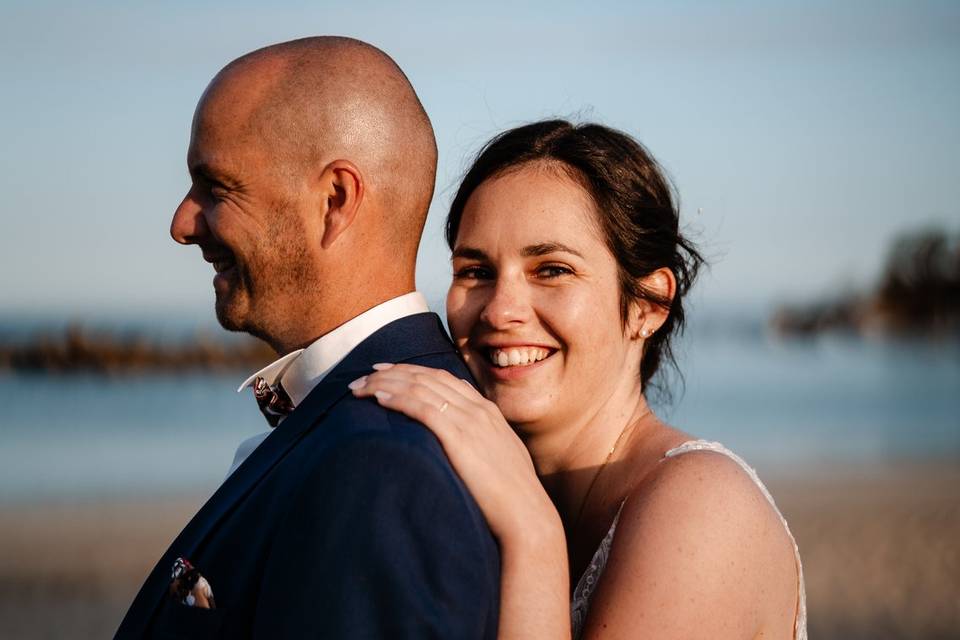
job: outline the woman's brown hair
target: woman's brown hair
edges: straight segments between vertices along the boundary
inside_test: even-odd
[[[642,298],[669,311],[666,321],[646,342],[639,372],[643,389],[665,361],[676,367],[671,338],[683,330],[685,319],[683,298],[692,285],[703,259],[693,244],[681,234],[674,194],[659,165],[647,150],[629,135],[598,124],[575,125],[563,120],[550,120],[530,124],[509,130],[495,137],[482,149],[466,174],[452,203],[446,223],[446,241],[453,250],[465,205],[476,188],[486,180],[532,162],[554,163],[582,185],[592,198],[605,242],[618,263],[621,298],[621,316],[624,321],[631,303]],[[671,270],[676,280],[676,292],[672,299],[662,297],[643,286],[641,280],[663,266]]]

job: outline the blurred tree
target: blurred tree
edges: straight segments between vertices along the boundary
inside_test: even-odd
[[[792,305],[779,308],[770,320],[775,332],[784,335],[810,335],[831,330],[841,330],[874,335],[904,335],[935,338],[960,335],[960,234],[952,235],[940,227],[905,232],[894,239],[878,284],[872,292],[863,293],[849,292],[837,299],[822,301],[807,305]]]
[[[958,328],[960,318],[960,236],[950,237],[943,229],[930,229],[902,235],[895,240],[875,297],[875,309],[890,329],[901,331],[938,333]]]

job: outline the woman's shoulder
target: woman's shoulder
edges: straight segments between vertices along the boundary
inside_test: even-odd
[[[647,611],[657,611],[658,624],[682,625],[674,630],[682,635],[685,629],[696,635],[697,624],[722,625],[747,635],[771,628],[771,619],[792,614],[797,595],[797,577],[792,543],[778,513],[744,463],[718,447],[699,447],[688,443],[670,450],[630,493],[622,506],[603,590],[608,603],[617,602],[616,608],[637,607]],[[772,626],[785,629],[790,620],[782,620]],[[744,602],[763,603],[745,608]],[[686,617],[683,623],[669,616]]]
[[[718,498],[723,498],[728,507],[747,506],[751,504],[766,505],[766,499],[752,469],[741,458],[718,443],[701,440],[688,440],[667,450],[648,474],[629,494],[624,509],[628,509],[633,505],[642,509],[647,504],[665,501],[678,507],[686,505],[698,507],[712,506]],[[747,504],[741,505],[738,500],[745,500]]]
[[[776,548],[789,539],[772,499],[752,468],[738,456],[718,443],[701,440],[689,440],[666,451],[662,458],[640,483],[626,497],[621,518],[623,526],[618,535],[630,536],[631,528],[627,525],[632,519],[653,520],[653,529],[665,529],[671,536],[685,532],[717,545],[741,543],[746,539],[769,538]],[[785,550],[792,552],[792,545],[784,545]]]

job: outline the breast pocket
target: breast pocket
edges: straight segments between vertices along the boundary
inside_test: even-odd
[[[190,639],[208,639],[221,638],[221,632],[226,614],[226,609],[206,609],[184,605],[167,598],[162,606],[152,627],[153,631],[150,637],[159,640]]]

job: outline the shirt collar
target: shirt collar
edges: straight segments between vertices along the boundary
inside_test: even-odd
[[[297,350],[283,356],[249,377],[238,387],[238,392],[253,385],[259,376],[272,386],[280,382],[296,407],[322,379],[359,344],[382,327],[396,320],[412,315],[429,311],[425,298],[420,292],[415,291],[394,298],[377,305],[353,318],[316,340],[305,348]]]

